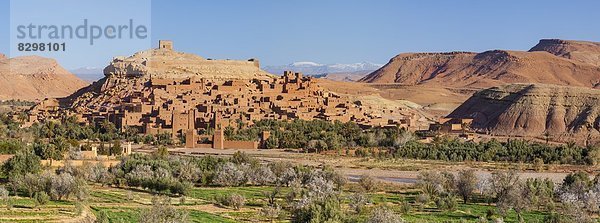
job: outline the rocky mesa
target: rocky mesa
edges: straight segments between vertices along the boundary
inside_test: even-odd
[[[430,53],[405,53],[392,58],[385,66],[362,78],[360,82],[377,83],[397,83],[405,85],[424,85],[469,88],[485,88],[508,83],[539,83],[588,87],[600,87],[600,67],[589,62],[591,59],[580,59],[586,55],[593,59],[591,51],[574,51],[570,55],[577,55],[575,60],[573,56],[560,56],[544,51],[532,50],[531,52],[499,50],[494,50],[481,53],[465,52]]]
[[[553,39],[541,39],[538,44],[529,50],[530,52],[541,51],[545,51],[557,56],[573,60],[580,62],[591,64],[596,66],[600,66],[600,42],[580,41],[567,40]]]
[[[267,79],[274,76],[260,69],[259,61],[255,59],[250,59],[246,61],[230,60],[220,60],[206,59],[197,55],[174,51],[172,45],[166,45],[161,41],[160,46],[162,47],[139,52],[129,57],[116,57],[104,70],[104,74],[108,77],[122,77],[185,78],[196,77],[210,79]]]
[[[64,97],[69,95],[81,88],[87,86],[87,83],[81,80],[59,65],[56,60],[35,56],[26,56],[7,59],[4,55],[0,55],[0,99],[5,100],[13,99],[18,100],[38,101],[45,98],[60,97]]]
[[[496,135],[542,137],[548,135],[557,140],[587,139],[592,138],[598,140],[600,132],[600,90],[581,87],[575,87],[541,84],[509,84],[483,90],[476,93],[447,117],[452,118],[473,118],[472,128]]]

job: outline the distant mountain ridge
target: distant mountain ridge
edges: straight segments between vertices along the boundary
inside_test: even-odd
[[[313,62],[295,62],[290,64],[277,66],[268,66],[264,67],[264,70],[270,73],[279,75],[283,73],[283,71],[289,70],[297,72],[301,72],[307,75],[319,75],[335,73],[352,73],[362,71],[373,71],[378,69],[384,64],[378,64],[369,62],[365,62],[348,64],[321,64]]]
[[[591,64],[596,66],[600,66],[600,43],[596,42],[584,41],[562,40],[558,39],[541,39],[538,44],[529,50],[529,52],[542,51],[548,52],[557,56],[585,63]]]
[[[70,71],[70,72],[82,79],[90,83],[98,80],[104,77],[103,68],[91,67],[81,67],[83,68],[79,68],[71,70]]]
[[[323,79],[327,79],[335,81],[352,82],[356,82],[373,71],[371,70],[361,70],[363,71],[347,72],[333,73],[329,73],[314,75],[313,76],[317,78]]]
[[[480,53],[468,52],[422,53],[406,53],[400,54],[393,58],[384,66],[361,79],[360,82],[375,83],[397,83],[407,85],[420,85],[441,86],[465,88],[485,88],[508,83],[539,83],[600,88],[600,68],[595,63],[595,52],[600,52],[600,44],[591,42],[552,40],[542,40],[538,46],[529,51],[492,50]]]
[[[0,58],[0,100],[13,99],[33,101],[56,97],[64,97],[86,86],[87,83],[78,78],[58,64],[57,60],[36,56],[22,56],[24,57],[6,58]]]

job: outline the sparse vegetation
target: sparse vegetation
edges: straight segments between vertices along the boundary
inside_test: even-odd
[[[141,137],[130,131],[123,133],[107,122],[95,127],[78,126],[68,121],[61,123],[46,123],[32,128],[40,138],[29,145],[7,137],[0,142],[0,151],[15,155],[2,166],[5,190],[2,201],[7,210],[26,207],[42,212],[55,205],[68,206],[72,217],[84,212],[88,204],[99,221],[152,222],[157,219],[186,219],[191,221],[224,222],[242,219],[287,220],[294,222],[400,222],[456,220],[466,218],[479,221],[499,219],[509,222],[536,220],[583,222],[593,218],[600,210],[596,196],[596,181],[581,173],[569,175],[557,189],[550,180],[536,179],[520,179],[515,172],[494,172],[489,179],[480,179],[473,170],[463,170],[456,173],[432,171],[421,171],[417,185],[409,188],[391,188],[368,175],[361,176],[356,183],[348,183],[347,178],[328,166],[318,168],[281,162],[262,163],[247,154],[239,152],[228,158],[207,156],[199,157],[183,157],[169,154],[167,147],[161,145],[153,154],[134,154],[121,158],[120,163],[109,167],[99,163],[86,163],[76,168],[67,160],[61,168],[51,169],[40,164],[40,159],[64,159],[67,152],[78,146],[80,139],[96,138],[101,141],[106,154],[118,154],[122,149],[119,139],[129,138],[142,141],[147,137],[150,144],[167,145],[169,140],[162,136]],[[362,130],[350,123],[339,123],[296,121],[285,124],[275,121],[265,121],[257,127],[229,131],[229,138],[237,139],[276,127],[272,143],[281,148],[303,147],[319,151],[352,147],[355,156],[372,157],[385,161],[408,157],[413,158],[458,161],[502,161],[531,163],[538,170],[551,163],[595,164],[594,147],[581,147],[571,144],[552,146],[516,140],[503,143],[492,141],[476,143],[440,138],[429,144],[418,143],[414,135],[403,130],[383,129]],[[231,214],[209,214],[184,207],[209,204],[228,209]],[[129,204],[118,210],[100,204],[116,203]],[[315,131],[323,133],[299,137],[306,131]],[[174,203],[164,197],[157,197],[167,195],[176,199]],[[140,208],[137,202],[153,203]]]

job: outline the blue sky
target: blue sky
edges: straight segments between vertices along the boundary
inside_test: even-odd
[[[262,65],[277,65],[300,61],[312,61],[322,63],[349,63],[365,61],[383,63],[400,52],[470,51],[482,51],[493,49],[527,50],[542,38],[555,38],[600,41],[600,1],[559,1],[545,0],[469,1],[465,0],[447,1],[427,1],[373,0],[369,1],[347,0],[288,0],[284,1],[272,0],[245,1],[241,0],[199,1],[153,0],[151,12],[152,46],[160,39],[170,39],[175,41],[175,48],[180,51],[194,53],[207,58],[228,59],[245,59],[254,57],[260,59]],[[0,26],[0,51],[8,55],[10,46],[9,0],[0,0],[0,16],[4,17]],[[91,66],[103,67],[109,62],[111,56],[98,54],[83,57],[62,59],[61,63],[70,69],[78,67]],[[134,49],[126,45],[116,45],[105,51],[120,54],[129,54],[144,49]]]

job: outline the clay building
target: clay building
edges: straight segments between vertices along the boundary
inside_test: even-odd
[[[134,85],[127,91],[121,91],[120,95],[102,103],[91,104],[78,112],[78,117],[83,123],[94,124],[107,120],[114,123],[120,129],[134,128],[144,134],[168,133],[175,139],[185,138],[186,147],[239,148],[255,149],[262,146],[269,134],[264,132],[261,142],[245,142],[224,140],[223,131],[226,127],[242,128],[252,125],[254,121],[263,119],[284,120],[301,119],[306,120],[319,119],[331,121],[356,122],[363,128],[378,127],[394,127],[409,128],[414,126],[415,118],[403,115],[397,110],[378,110],[365,105],[348,97],[324,90],[310,77],[287,70],[281,77],[244,79],[208,79],[195,76],[184,78],[165,78],[165,75],[141,75],[149,79],[142,79],[139,75],[127,76],[119,76],[115,81],[136,83],[145,80],[143,84]],[[30,119],[41,119],[48,116],[56,109],[57,103],[53,101],[45,101],[38,110],[30,112]],[[158,50],[173,50],[173,41],[160,41]],[[215,134],[211,136],[202,135],[212,129]],[[258,67],[258,60],[251,60]],[[117,88],[122,85],[114,84]]]

